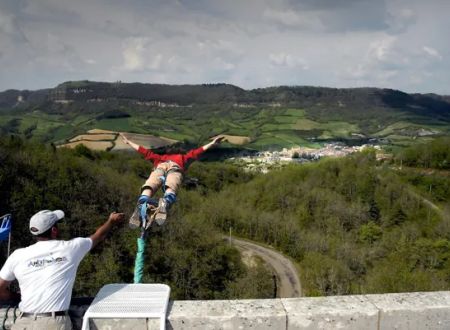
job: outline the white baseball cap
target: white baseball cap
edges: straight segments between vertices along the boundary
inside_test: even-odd
[[[42,234],[48,230],[58,222],[64,218],[64,212],[61,210],[56,210],[52,211],[48,210],[42,210],[37,213],[31,217],[29,226],[31,234],[36,235]]]

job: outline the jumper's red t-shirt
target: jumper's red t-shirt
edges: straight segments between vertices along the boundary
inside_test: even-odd
[[[184,171],[188,162],[197,159],[199,155],[205,151],[202,147],[188,151],[186,154],[162,154],[164,155],[157,154],[152,151],[139,145],[138,152],[144,155],[145,159],[152,161],[155,168],[160,163],[167,161],[172,161],[179,165],[182,170]]]

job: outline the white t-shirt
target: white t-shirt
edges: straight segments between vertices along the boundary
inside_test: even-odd
[[[19,249],[12,253],[3,266],[0,272],[0,277],[7,281],[18,280],[21,293],[21,301],[18,308],[23,312],[32,313],[40,313],[56,311],[64,311],[69,309],[73,286],[79,264],[83,258],[92,246],[92,240],[89,238],[75,238],[69,241],[55,240],[40,241],[28,247]]]

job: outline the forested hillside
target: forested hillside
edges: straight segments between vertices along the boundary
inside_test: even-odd
[[[66,221],[60,226],[64,238],[89,235],[106,220],[110,212],[117,210],[131,214],[144,177],[149,174],[150,164],[136,155],[92,152],[81,146],[73,150],[57,149],[39,144],[26,142],[16,138],[0,138],[0,214],[13,213],[12,250],[29,245],[33,241],[28,229],[29,218],[40,209],[63,209],[66,214]],[[203,204],[203,195],[211,189],[219,189],[234,181],[247,181],[251,178],[233,167],[217,164],[203,170],[197,181],[198,187],[182,193],[175,212],[168,223],[151,234],[147,249],[144,282],[166,283],[172,286],[172,299],[213,299],[221,298],[272,297],[274,290],[271,274],[261,265],[247,269],[241,261],[238,251],[223,242],[220,232],[194,214],[194,210]],[[125,225],[115,231],[105,243],[100,245],[84,259],[80,267],[74,289],[75,296],[93,296],[106,283],[132,283],[137,233]],[[4,263],[6,252],[6,244],[2,244],[0,264]]]
[[[248,183],[226,188],[215,196],[211,196],[202,207],[200,217],[226,231],[230,226],[241,235],[275,246],[300,262],[302,283],[307,295],[326,295],[437,290],[448,290],[450,286],[450,190],[450,178],[439,173],[434,176],[415,175],[396,169],[394,164],[379,166],[372,151],[341,159],[332,159],[309,165],[288,167],[257,178]],[[447,140],[439,142],[440,154],[449,152],[450,145]],[[432,191],[424,190],[422,180],[428,180],[434,187]],[[417,146],[419,150],[431,146]]]
[[[448,290],[450,286],[450,178],[447,167],[450,144],[447,138],[425,146],[418,145],[398,154],[390,163],[379,164],[373,150],[338,159],[327,159],[314,163],[288,166],[265,174],[250,174],[231,164],[223,163],[197,162],[190,168],[186,187],[179,193],[179,199],[167,225],[157,230],[151,235],[144,281],[169,283],[175,299],[185,299],[247,297],[270,297],[273,292],[271,278],[261,265],[247,270],[240,260],[238,252],[221,241],[221,233],[228,233],[229,229],[241,236],[272,245],[297,261],[300,265],[302,285],[307,295],[325,295],[436,290]],[[131,212],[139,187],[150,166],[135,154],[94,152],[80,146],[73,150],[55,149],[15,138],[3,138],[0,143],[0,183],[1,213],[14,213],[13,248],[28,245],[31,240],[27,227],[29,217],[37,210],[45,208],[66,210],[67,222],[62,227],[66,236],[90,234],[114,209]],[[75,288],[76,295],[94,294],[105,282],[131,282],[137,232],[123,227],[82,263]],[[421,161],[425,150],[432,150],[427,155],[428,164]]]

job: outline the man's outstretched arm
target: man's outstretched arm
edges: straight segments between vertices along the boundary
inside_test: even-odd
[[[111,213],[107,221],[95,231],[95,233],[90,236],[90,237],[92,241],[92,245],[91,249],[92,249],[99,243],[104,240],[115,224],[119,224],[123,222],[125,219],[125,215],[122,213],[118,213],[115,212]]]

